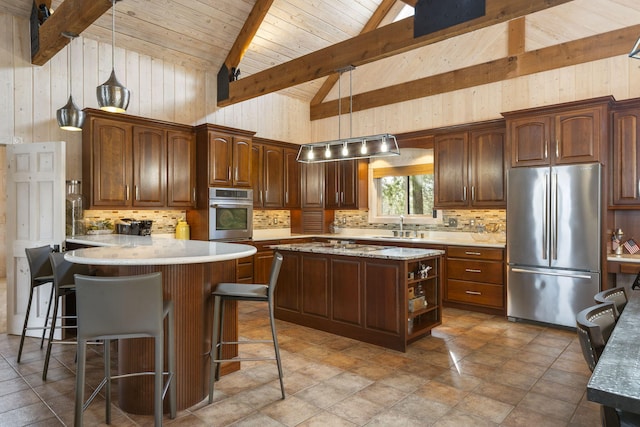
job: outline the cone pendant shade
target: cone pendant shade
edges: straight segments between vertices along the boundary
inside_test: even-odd
[[[130,91],[117,80],[114,69],[107,81],[96,88],[97,99],[100,108],[106,111],[120,113],[125,112],[128,106],[130,98]]]
[[[79,109],[77,105],[73,101],[72,97],[70,94],[67,104],[57,110],[56,114],[59,127],[64,130],[73,131],[81,131],[85,117],[85,113]]]

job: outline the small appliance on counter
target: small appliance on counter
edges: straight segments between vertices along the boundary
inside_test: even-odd
[[[117,234],[134,235],[139,235],[143,236],[150,235],[153,221],[151,220],[137,220],[129,218],[123,218],[116,225],[116,230]]]

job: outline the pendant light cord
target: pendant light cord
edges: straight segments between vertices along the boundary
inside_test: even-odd
[[[352,87],[352,74],[353,68],[352,66],[349,70],[349,86],[350,84],[349,93],[350,93],[349,98],[349,113],[350,123],[349,127],[350,127],[349,137],[352,138],[352,108],[353,104]]]
[[[338,83],[339,85],[338,106],[338,117],[339,121],[338,126],[338,140],[342,139],[341,138],[341,89],[342,71],[340,71],[339,75],[339,79]]]
[[[115,10],[116,0],[113,0],[112,5],[112,69],[115,69],[115,14]]]
[[[69,84],[69,88],[68,86],[69,91],[69,95],[71,98],[72,89],[71,91],[72,85],[72,77],[71,56],[71,47],[73,40],[72,36],[68,45],[68,66]]]

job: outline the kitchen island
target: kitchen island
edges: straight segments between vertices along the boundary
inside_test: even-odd
[[[283,254],[284,258],[275,295],[275,316],[279,319],[400,351],[406,351],[408,344],[430,333],[432,328],[441,324],[442,318],[441,268],[444,251],[414,248],[345,243],[329,243],[314,242],[308,243],[274,245],[273,249]]]
[[[158,271],[162,273],[164,298],[174,300],[176,343],[176,374],[178,410],[186,409],[202,401],[208,394],[208,374],[211,339],[212,311],[209,297],[213,286],[220,282],[234,282],[236,259],[251,256],[257,250],[249,245],[135,236],[114,235],[102,237],[87,236],[66,240],[71,243],[85,245],[100,244],[100,246],[66,252],[65,259],[71,262],[92,265],[99,275],[110,276],[139,275]],[[136,414],[153,414],[153,391],[152,376],[123,379],[119,381],[119,404],[124,411]],[[118,368],[120,372],[153,371],[153,339],[141,339],[121,340],[118,347]],[[225,307],[225,333],[227,337],[237,336],[237,312],[235,302]],[[239,363],[223,365],[222,374],[239,369]],[[224,358],[236,356],[237,349],[230,347]]]

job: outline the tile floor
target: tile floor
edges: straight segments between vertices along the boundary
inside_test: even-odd
[[[599,406],[586,400],[585,389],[590,374],[582,357],[575,332],[506,321],[502,318],[446,308],[443,325],[435,329],[432,335],[412,344],[407,353],[400,353],[279,321],[278,328],[285,375],[286,399],[281,401],[275,362],[245,362],[242,370],[224,377],[216,384],[215,403],[207,406],[206,401],[188,410],[179,412],[176,420],[165,419],[167,425],[194,426],[453,426],[599,426]],[[46,426],[73,425],[74,351],[72,346],[56,346],[48,381],[43,384],[41,377],[43,354],[34,338],[29,338],[22,364],[15,364],[19,337],[3,334],[0,338],[0,426]],[[268,337],[268,321],[262,307],[244,303],[240,310],[241,334],[246,337]],[[153,425],[152,418],[125,414],[114,407],[112,425],[117,426]],[[95,402],[85,415],[86,426],[103,422],[103,402]],[[271,353],[264,346],[253,346],[246,351]],[[95,353],[93,367],[99,371],[99,354]],[[98,375],[88,375],[90,383]]]

